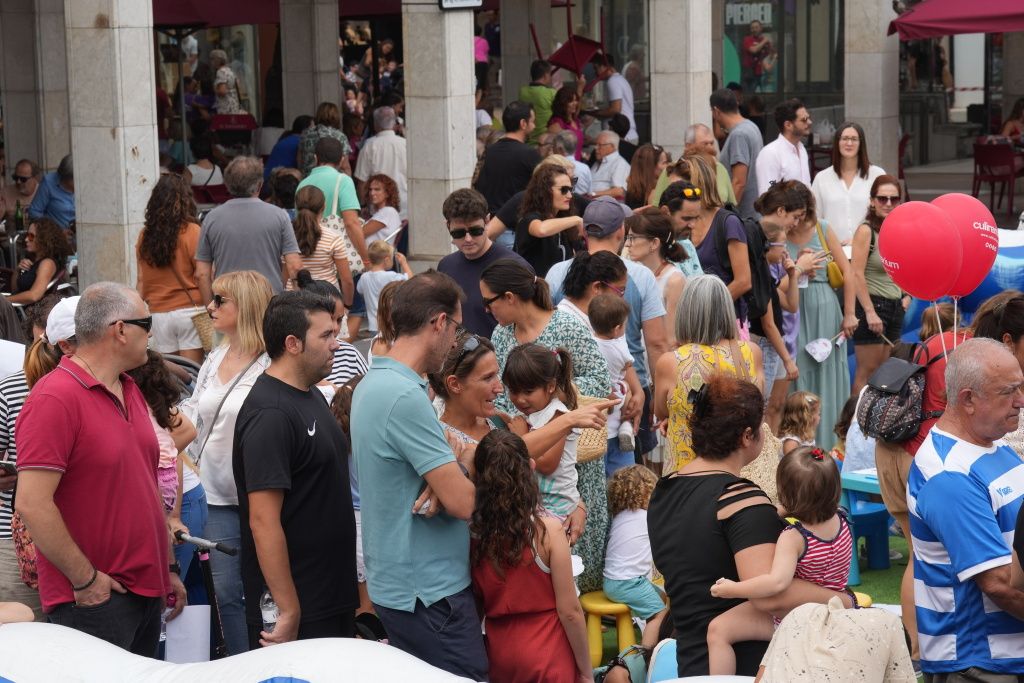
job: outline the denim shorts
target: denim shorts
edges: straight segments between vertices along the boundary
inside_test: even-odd
[[[619,580],[604,578],[603,588],[605,595],[611,600],[628,606],[635,617],[646,620],[664,610],[666,606],[659,588],[646,577],[638,577],[633,579]]]
[[[883,334],[894,343],[899,343],[902,331],[905,312],[900,299],[889,299],[872,295],[870,298],[876,313],[883,323]],[[886,342],[879,336],[868,329],[865,312],[858,301],[856,307],[856,315],[859,320],[859,324],[853,335],[853,339],[856,344],[882,344]]]

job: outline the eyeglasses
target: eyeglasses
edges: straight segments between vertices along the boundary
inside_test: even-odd
[[[12,173],[11,177],[14,182],[19,184],[22,183],[26,183],[33,178],[30,176],[20,176],[15,173]]]
[[[465,358],[467,356],[481,346],[477,335],[472,335],[466,339],[452,369],[451,374],[455,375],[460,365]]]
[[[859,143],[859,137],[842,137],[838,140],[842,143]]]
[[[574,176],[570,178],[570,179],[573,186],[574,188],[577,185],[578,181],[578,177]]]
[[[627,244],[631,243],[637,239],[645,239],[649,240],[652,239],[648,236],[634,233],[626,234],[625,241]]]
[[[212,298],[212,302],[215,308],[220,308],[226,302],[233,300],[220,294],[214,294]]]
[[[798,119],[801,123],[811,123],[812,119],[808,115],[807,117],[803,117]]]
[[[883,196],[879,195],[874,198],[879,204],[892,205],[897,205],[901,203],[901,198],[898,196]]]
[[[573,192],[573,188],[570,184],[570,186],[561,186],[557,188],[562,196],[568,196]]]
[[[505,292],[488,298],[483,298],[482,302],[484,310],[489,310],[493,303],[504,296]]]
[[[139,327],[148,333],[152,326],[153,319],[151,315],[147,317],[136,319],[124,319],[112,321],[108,326],[112,326],[120,322],[129,325],[133,325]]]
[[[485,226],[472,226],[468,228],[458,228],[449,231],[452,238],[456,240],[464,239],[468,233],[471,237],[481,237],[485,232]]]
[[[615,292],[619,297],[624,297],[626,291],[624,287],[621,288],[617,286],[606,281],[600,281],[601,284]]]

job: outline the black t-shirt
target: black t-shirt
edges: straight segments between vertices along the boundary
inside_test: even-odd
[[[493,144],[485,151],[483,164],[475,187],[487,200],[490,211],[495,214],[512,195],[525,189],[537,164],[541,161],[540,153],[533,147],[510,138],[502,138]]]
[[[494,215],[497,218],[505,225],[507,230],[515,230],[519,220],[519,214],[525,191],[521,191],[514,194]],[[583,195],[573,194],[573,200],[574,214],[582,216],[586,208],[592,201]]]
[[[648,529],[654,563],[665,577],[665,587],[670,600],[670,611],[676,631],[678,676],[708,675],[707,627],[713,618],[744,601],[737,599],[722,599],[711,596],[710,587],[720,576],[738,581],[734,555],[744,549],[766,543],[776,543],[784,526],[771,503],[744,508],[725,520],[717,520],[721,496],[729,487],[747,481],[725,472],[712,474],[668,477],[659,480],[652,495],[648,510]],[[767,646],[767,640],[740,644],[736,647],[738,675],[754,675]],[[735,500],[740,501],[748,496],[740,493]]]
[[[529,234],[529,224],[535,220],[544,220],[540,213],[532,212],[523,216],[516,225],[515,234],[515,251],[530,264],[538,276],[545,277],[550,267],[559,262],[573,258],[574,252],[565,231],[548,237],[539,238]]]
[[[484,310],[482,297],[479,286],[482,272],[492,263],[503,258],[511,258],[533,270],[529,263],[520,256],[506,247],[494,243],[483,256],[471,261],[458,251],[445,257],[439,262],[437,270],[452,277],[463,290],[466,298],[462,306],[463,326],[473,333],[489,339],[497,323],[493,316]]]
[[[301,622],[307,622],[354,610],[358,603],[355,550],[355,524],[349,479],[347,442],[319,389],[301,391],[265,373],[258,378],[239,411],[234,437],[233,470],[238,493],[242,547],[241,562],[247,621],[251,624],[261,624],[259,601],[266,586],[257,557],[249,520],[248,492],[277,489],[285,491],[280,521],[285,535],[291,572],[301,606]]]
[[[776,279],[773,273],[772,278],[773,285],[770,296],[773,314],[773,320],[777,329],[781,336],[783,328],[783,312],[778,291],[778,287],[780,280]],[[750,333],[764,337],[765,335],[761,319],[754,319],[749,319]]]

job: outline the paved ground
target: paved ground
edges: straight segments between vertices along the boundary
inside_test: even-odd
[[[973,174],[973,162],[970,158],[960,160],[906,168],[905,172],[907,188],[912,200],[929,201],[943,194],[950,192],[970,193]],[[1000,228],[1013,229],[1017,228],[1019,214],[1024,210],[1024,192],[1022,183],[1018,182],[1014,200],[1014,215],[1008,213],[1008,197],[1004,197],[1001,207],[993,210],[993,214]],[[988,205],[990,200],[988,187],[984,185],[979,194],[979,198]],[[996,185],[996,199],[998,200],[999,186]]]

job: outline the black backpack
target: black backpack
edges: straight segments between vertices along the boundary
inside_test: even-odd
[[[869,378],[858,403],[856,417],[862,431],[867,436],[889,442],[902,443],[917,435],[923,421],[941,416],[943,411],[924,411],[922,406],[925,389],[925,370],[935,362],[946,357],[943,352],[921,363],[927,345],[922,344],[916,348],[911,361],[896,357],[889,357]]]
[[[743,297],[747,304],[748,320],[758,320],[767,313],[775,285],[765,258],[767,242],[760,223],[756,219],[743,218],[737,213],[734,206],[727,204],[715,214],[710,231],[715,242],[721,265],[731,280],[733,276],[724,224],[728,216],[736,216],[741,222],[747,238],[747,250],[751,276],[751,289]]]

